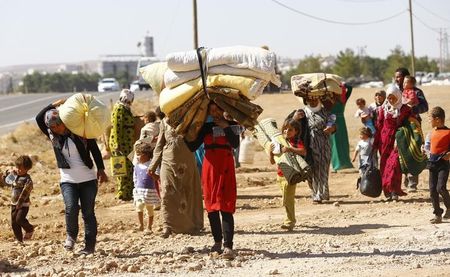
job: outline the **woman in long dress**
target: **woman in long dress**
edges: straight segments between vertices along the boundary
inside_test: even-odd
[[[165,117],[161,122],[159,134],[152,160],[149,166],[148,173],[155,178],[159,178],[156,173],[159,166],[160,168],[160,179],[161,209],[163,220],[164,231],[162,236],[166,238],[172,233],[180,233],[197,234],[203,227],[203,218],[202,195],[199,175],[194,155],[189,149],[184,141],[182,136],[176,134],[175,129],[168,125]]]
[[[317,98],[306,98],[305,115],[307,119],[310,132],[310,137],[309,148],[311,149],[313,161],[311,165],[312,171],[312,177],[309,184],[313,192],[312,197],[314,203],[322,203],[323,200],[329,200],[329,191],[328,182],[331,154],[330,136],[336,129],[334,118],[327,110],[323,108],[321,101]]]
[[[345,108],[347,101],[350,96],[352,91],[352,87],[344,84],[345,90],[341,96],[341,100],[336,102],[331,111],[332,114],[335,114],[336,118],[336,127],[337,129],[335,133],[331,135],[331,140],[330,138],[332,152],[331,159],[331,163],[333,171],[349,168],[353,168],[350,158],[349,153],[349,142],[347,128],[345,119],[344,114]]]
[[[387,101],[378,112],[376,128],[377,126],[377,131],[375,135],[374,146],[374,151],[379,150],[380,156],[380,170],[382,177],[382,185],[383,191],[388,200],[398,200],[398,197],[406,195],[401,188],[402,173],[399,158],[398,150],[395,144],[395,135],[398,128],[402,126],[404,121],[411,115],[411,109],[406,105],[402,105],[402,94],[398,88],[392,85],[387,91]]]
[[[134,93],[127,89],[121,91],[119,97],[119,101],[114,105],[111,117],[112,128],[110,134],[109,145],[112,156],[128,156],[133,150],[133,144],[135,139],[134,134],[134,119],[131,108],[134,98]],[[117,190],[116,197],[122,200],[127,201],[132,200],[134,184],[133,181],[133,163],[126,158],[126,175],[124,176],[117,177]]]

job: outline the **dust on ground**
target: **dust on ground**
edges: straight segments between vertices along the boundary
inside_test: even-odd
[[[58,182],[59,177],[50,143],[33,124],[24,124],[12,133],[0,138],[0,165],[2,170],[6,169],[17,154],[31,154],[36,162],[30,173],[35,183],[29,217],[30,222],[37,226],[33,239],[22,246],[16,244],[10,227],[9,189],[2,187],[0,191],[0,270],[1,276],[91,276],[95,275],[116,276],[343,276],[450,276],[450,221],[435,226],[429,223],[432,213],[428,189],[428,172],[421,173],[418,193],[412,193],[396,202],[386,202],[382,197],[373,199],[361,195],[356,189],[357,169],[349,169],[330,174],[330,201],[321,205],[313,205],[306,183],[297,184],[296,210],[297,224],[293,232],[287,232],[279,228],[285,215],[276,181],[276,168],[268,163],[268,159],[261,149],[257,148],[253,165],[244,165],[237,170],[238,194],[234,240],[237,257],[232,261],[224,260],[208,251],[213,242],[205,214],[205,231],[197,236],[173,235],[167,239],[160,238],[162,224],[157,212],[152,234],[145,234],[136,230],[137,216],[131,203],[118,201],[114,197],[115,184],[113,180],[100,185],[96,205],[96,213],[99,224],[97,251],[94,255],[80,256],[64,250],[62,246],[65,237],[64,208]],[[301,105],[292,94],[263,94],[256,102],[263,107],[264,111],[260,118],[273,117],[279,122],[292,110]],[[355,89],[345,112],[350,139],[351,152],[358,141],[357,131],[361,124],[352,116],[355,110],[354,99],[364,97],[369,104],[373,100],[374,89]],[[426,87],[424,91],[431,106],[439,105],[448,111],[450,100],[446,87]],[[138,113],[146,108],[153,107],[153,103],[140,103],[135,108]],[[76,249],[81,249],[83,235],[81,231]],[[425,118],[424,133],[430,130]]]

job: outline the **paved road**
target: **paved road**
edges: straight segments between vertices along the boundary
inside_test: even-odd
[[[42,108],[56,100],[62,98],[69,98],[73,93],[36,93],[34,94],[1,95],[0,96],[0,136],[8,133],[15,129],[16,127],[24,122],[30,122],[35,123],[34,119],[36,115]],[[92,94],[109,106],[110,99],[111,101],[116,102],[118,98],[119,92],[101,92],[103,93],[93,92]],[[135,98],[150,98],[154,95],[152,91],[140,91],[135,94]]]

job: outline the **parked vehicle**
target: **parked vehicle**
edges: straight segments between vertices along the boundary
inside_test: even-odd
[[[431,82],[434,78],[435,80],[436,74],[434,72],[430,72],[428,73],[424,76],[421,78],[421,82],[422,84]]]
[[[120,89],[120,85],[116,79],[114,78],[105,78],[101,80],[100,80],[98,84],[98,90],[99,92],[114,91],[119,91]]]
[[[139,82],[140,81],[137,80],[133,81],[130,85],[130,91],[135,92],[139,90],[140,90]]]

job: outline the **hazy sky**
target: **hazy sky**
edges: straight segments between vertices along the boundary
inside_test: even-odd
[[[156,55],[162,57],[171,52],[193,49],[192,12],[192,0],[5,0],[0,0],[0,66],[20,64],[41,63],[72,62],[97,59],[102,54],[138,54],[137,43],[147,32],[154,37]],[[386,57],[397,44],[406,52],[411,48],[410,38],[408,0],[275,0],[298,11],[328,20],[352,23],[376,21],[401,13],[400,15],[384,22],[370,25],[346,25],[328,23],[304,16],[278,4],[272,0],[198,0],[199,45],[210,47],[241,45],[259,46],[267,45],[280,56],[299,58],[313,54],[335,54],[346,48],[352,48],[356,53],[361,46],[369,56]],[[412,0],[414,17],[415,52],[417,56],[439,57],[439,32],[431,28],[450,28],[450,0]]]

